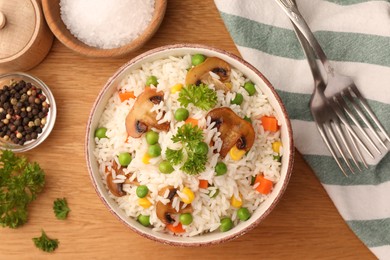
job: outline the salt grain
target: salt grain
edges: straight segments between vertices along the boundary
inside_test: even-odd
[[[61,12],[61,17],[64,23],[71,33],[81,41],[90,46],[105,49],[110,49],[122,46],[130,42],[139,36],[144,31],[151,21],[154,9],[155,0],[117,0],[113,1],[101,0],[60,0]]]

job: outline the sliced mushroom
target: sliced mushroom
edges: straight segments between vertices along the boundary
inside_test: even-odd
[[[210,73],[206,73],[200,78],[201,82],[202,82],[208,85],[213,84],[216,90],[223,90],[225,93],[230,91],[231,89],[230,85],[228,85],[222,82],[218,79],[213,77]]]
[[[132,176],[129,173],[123,183],[117,183],[113,182],[113,176],[111,171],[109,171],[106,167],[106,174],[107,172],[106,178],[106,182],[108,187],[110,191],[114,196],[119,197],[123,196],[126,194],[123,190],[123,184],[130,184],[139,185],[139,183],[136,179],[132,181],[128,179]],[[116,175],[125,175],[123,169],[117,165],[118,164],[114,161],[112,166],[112,170],[115,171]]]
[[[185,83],[188,85],[191,84],[199,85],[202,82],[206,84],[214,84],[217,90],[222,90],[226,92],[230,91],[231,87],[228,85],[224,84],[230,80],[230,75],[231,69],[229,64],[221,59],[214,57],[209,57],[202,63],[190,69],[187,74]],[[219,79],[213,77],[210,73],[210,71],[218,75]]]
[[[222,107],[211,110],[207,115],[211,117],[211,122],[216,122],[215,126],[221,134],[220,137],[223,143],[220,152],[221,157],[225,157],[230,150],[234,145],[241,150],[249,151],[253,145],[255,137],[255,132],[252,124],[243,119],[234,113],[230,108],[226,107]]]
[[[169,131],[169,122],[159,124],[156,118],[157,113],[154,111],[152,112],[151,110],[154,104],[159,104],[163,99],[163,92],[158,92],[154,89],[147,87],[144,92],[139,95],[132,108],[128,114],[126,118],[126,130],[129,136],[136,138],[141,137],[143,133],[147,132],[151,127],[164,131]]]
[[[172,207],[172,201],[174,197],[178,197],[177,193],[176,195],[177,190],[173,187],[172,186],[168,186],[163,188],[157,193],[161,196],[165,196],[164,195],[167,189],[169,189],[169,193],[167,198],[171,201],[166,204],[164,204],[160,201],[157,202],[156,207],[156,213],[158,218],[165,224],[171,224],[175,221],[174,220],[171,216],[171,214],[188,213],[194,212],[192,207],[191,204],[188,205],[184,208],[182,208],[184,204],[185,203],[181,202],[180,203],[179,211],[176,211],[176,209]]]

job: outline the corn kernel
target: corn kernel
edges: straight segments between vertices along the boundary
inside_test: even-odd
[[[183,88],[183,84],[178,83],[171,87],[171,93],[174,94],[178,92]]]
[[[146,209],[147,208],[148,208],[153,204],[146,198],[139,198],[138,200],[138,204],[142,207]]]
[[[224,83],[226,87],[230,90],[232,89],[232,84],[229,82],[225,82],[227,83]]]
[[[181,192],[187,196],[185,198],[181,198],[181,199],[184,203],[189,204],[193,201],[195,196],[192,190],[187,187],[184,187],[182,191]]]
[[[231,159],[237,161],[241,159],[245,154],[246,152],[245,150],[241,150],[239,149],[235,146],[233,146],[230,150],[229,152]]]
[[[150,155],[149,157],[148,153],[145,153],[142,159],[142,162],[145,164],[149,164],[150,162]]]
[[[231,201],[230,201],[232,206],[236,208],[240,208],[241,207],[243,203],[241,194],[240,193],[240,197],[238,200],[234,195],[231,197]]]
[[[272,143],[272,148],[274,152],[278,153],[280,152],[280,148],[282,144],[281,143],[280,141],[275,141],[277,142]]]

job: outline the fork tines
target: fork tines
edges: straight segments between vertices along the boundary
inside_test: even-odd
[[[369,147],[375,150],[376,153],[381,154],[382,153],[378,146],[379,143],[386,151],[389,151],[389,147],[385,144],[386,140],[390,143],[390,137],[370,107],[365,99],[354,84],[352,85],[332,97],[328,99],[330,104],[336,113],[342,124],[338,122],[333,122],[339,137],[347,150],[349,157],[352,160],[359,170],[361,170],[358,161],[362,162],[365,167],[368,168],[367,164],[358,148],[357,142],[371,158],[375,158]],[[341,147],[337,147],[340,142],[337,141],[334,131],[329,131],[330,134],[339,154],[344,160],[351,172],[354,173],[353,169]],[[337,159],[336,161],[345,175],[347,175],[343,168]],[[347,137],[343,134],[342,127],[345,127]],[[355,149],[350,148],[351,144]],[[356,155],[351,151],[356,151]],[[337,158],[332,152],[333,157]],[[376,129],[374,128],[373,123],[375,124]],[[364,123],[365,127],[362,126]]]
[[[352,152],[349,144],[346,139],[344,132],[349,132],[343,130],[340,121],[337,117],[330,121],[323,124],[324,125],[317,124],[318,129],[323,140],[331,153],[337,164],[345,176],[348,177],[348,175],[338,157],[342,157],[345,163],[348,167],[353,174],[354,171],[343,148],[340,144],[342,143],[347,151],[349,156],[361,172],[361,169],[356,158]],[[365,166],[366,164],[358,149],[359,157],[362,161]],[[355,149],[356,145],[350,135],[349,136],[350,139],[354,144]]]

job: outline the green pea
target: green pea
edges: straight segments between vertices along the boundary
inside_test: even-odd
[[[245,221],[249,219],[251,215],[248,209],[243,207],[242,206],[239,210],[238,208],[237,214],[238,218],[243,221]]]
[[[150,216],[148,215],[139,215],[137,219],[139,223],[146,227],[150,225]]]
[[[107,138],[106,134],[107,128],[103,127],[100,127],[96,129],[95,132],[94,136],[98,138],[99,139],[103,138]]]
[[[227,168],[226,164],[222,162],[218,162],[215,167],[216,176],[220,176],[225,174],[227,172]]]
[[[153,158],[153,157],[157,157],[161,155],[161,148],[159,144],[153,144],[155,145],[150,145],[148,149],[148,155]]]
[[[251,176],[251,181],[250,185],[254,185],[256,178],[256,176]]]
[[[159,165],[159,169],[161,173],[168,174],[172,173],[174,170],[173,166],[169,163],[171,162],[166,161],[162,161]]]
[[[175,111],[174,118],[178,121],[182,121],[186,120],[189,116],[189,111],[187,109],[183,108],[179,108]]]
[[[159,138],[159,134],[158,133],[151,130],[152,131],[148,131],[145,136],[146,138],[147,143],[150,145],[156,144],[157,143]]]
[[[231,219],[227,217],[226,217],[222,219],[221,218],[220,225],[220,231],[223,232],[229,231],[233,227],[233,223]]]
[[[272,157],[274,158],[273,159],[278,162],[281,162],[281,156],[277,155],[276,155]]]
[[[142,185],[138,186],[136,190],[136,194],[139,198],[143,198],[148,194],[149,190],[147,186],[145,185]]]
[[[151,86],[149,85],[157,86],[158,83],[157,78],[156,76],[149,76],[146,81],[146,86]]]
[[[193,55],[191,59],[192,65],[194,65],[195,66],[200,64],[204,62],[206,58],[204,55],[200,54],[196,54],[194,55]]]
[[[189,213],[183,213],[185,214],[181,214],[179,218],[180,223],[184,225],[190,225],[193,221],[193,216]]]
[[[211,192],[211,190],[208,194],[210,197],[211,198],[215,198],[219,193],[219,188],[218,190],[217,188],[212,196],[210,196]]]
[[[248,92],[249,96],[251,96],[255,94],[256,92],[256,90],[254,84],[251,82],[246,82],[244,85],[244,89]]]
[[[130,153],[126,152],[122,153],[120,153],[118,157],[119,162],[121,166],[128,166],[132,160],[132,157]]]
[[[206,155],[208,152],[209,148],[208,144],[204,142],[200,142],[200,144],[199,142],[195,149],[195,153],[197,154],[201,154]]]
[[[252,121],[250,117],[245,116],[244,119],[245,120],[249,122],[250,123],[252,123]]]
[[[236,95],[234,99],[232,101],[231,99],[231,104],[241,105],[243,101],[243,95],[239,93],[236,93]]]

